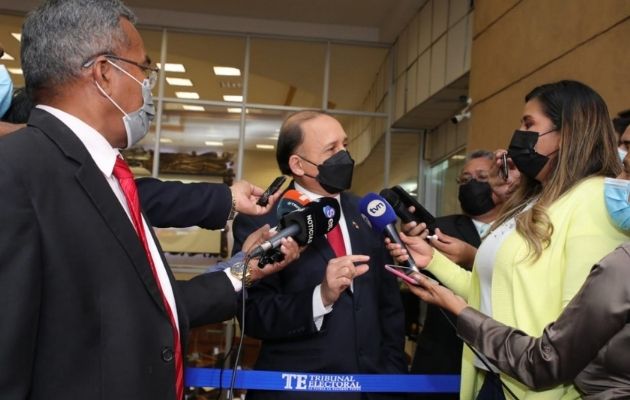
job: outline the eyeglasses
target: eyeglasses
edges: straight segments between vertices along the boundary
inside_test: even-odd
[[[149,81],[150,87],[152,90],[157,82],[159,68],[144,64],[141,64],[135,61],[125,58],[117,56],[113,54],[99,54],[86,61],[83,65],[84,68],[87,68],[93,65],[97,57],[101,55],[108,59],[113,60],[125,62],[136,66],[142,70],[145,76]]]
[[[489,178],[489,176],[487,172],[480,172],[475,176],[471,174],[465,173],[459,176],[456,180],[456,182],[460,185],[464,185],[468,183],[472,180],[474,179],[480,182],[488,182]]]

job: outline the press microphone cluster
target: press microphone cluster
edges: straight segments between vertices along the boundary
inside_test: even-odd
[[[282,217],[291,212],[299,209],[305,206],[311,202],[308,197],[297,190],[293,189],[290,189],[286,191],[278,202],[276,211],[277,219],[280,221]]]
[[[360,212],[368,219],[374,230],[385,235],[393,242],[399,244],[406,250],[406,247],[399,235],[395,225],[397,220],[397,216],[392,207],[384,198],[374,193],[369,193],[360,201]],[[410,257],[402,264],[416,272],[419,271],[412,257]]]
[[[302,207],[283,215],[280,219],[278,227],[279,229],[278,233],[252,250],[248,255],[251,258],[260,257],[268,251],[275,248],[279,247],[282,239],[290,237],[297,242],[298,245],[303,246],[309,245],[316,238],[324,235],[329,232],[339,223],[340,215],[340,208],[339,203],[334,199],[324,197],[311,202]]]

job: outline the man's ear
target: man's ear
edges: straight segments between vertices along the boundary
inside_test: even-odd
[[[92,81],[93,80],[107,95],[112,96],[112,84],[111,77],[114,72],[112,65],[105,59],[97,59],[91,69],[90,67]]]
[[[295,155],[291,155],[289,158],[288,163],[293,175],[296,176],[300,177],[304,175],[305,173],[304,168],[303,170],[302,160],[299,156]]]

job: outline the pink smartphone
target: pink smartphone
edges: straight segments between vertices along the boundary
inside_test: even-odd
[[[385,269],[396,276],[413,285],[418,286],[418,282],[415,279],[401,271],[407,267],[403,267],[395,265],[386,264]],[[422,275],[432,282],[439,284],[438,282],[424,274]]]

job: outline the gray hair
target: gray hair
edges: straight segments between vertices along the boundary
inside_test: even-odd
[[[83,64],[92,57],[102,54],[112,53],[130,43],[120,24],[120,17],[128,19],[132,23],[136,23],[136,18],[132,11],[119,0],[47,0],[27,16],[22,29],[21,48],[21,59],[26,87],[30,95],[37,99],[44,90],[51,90],[80,76]]]
[[[481,158],[485,158],[489,160],[494,161],[494,153],[490,151],[481,149],[482,150],[477,150],[468,154],[466,161],[467,162],[471,160]]]

